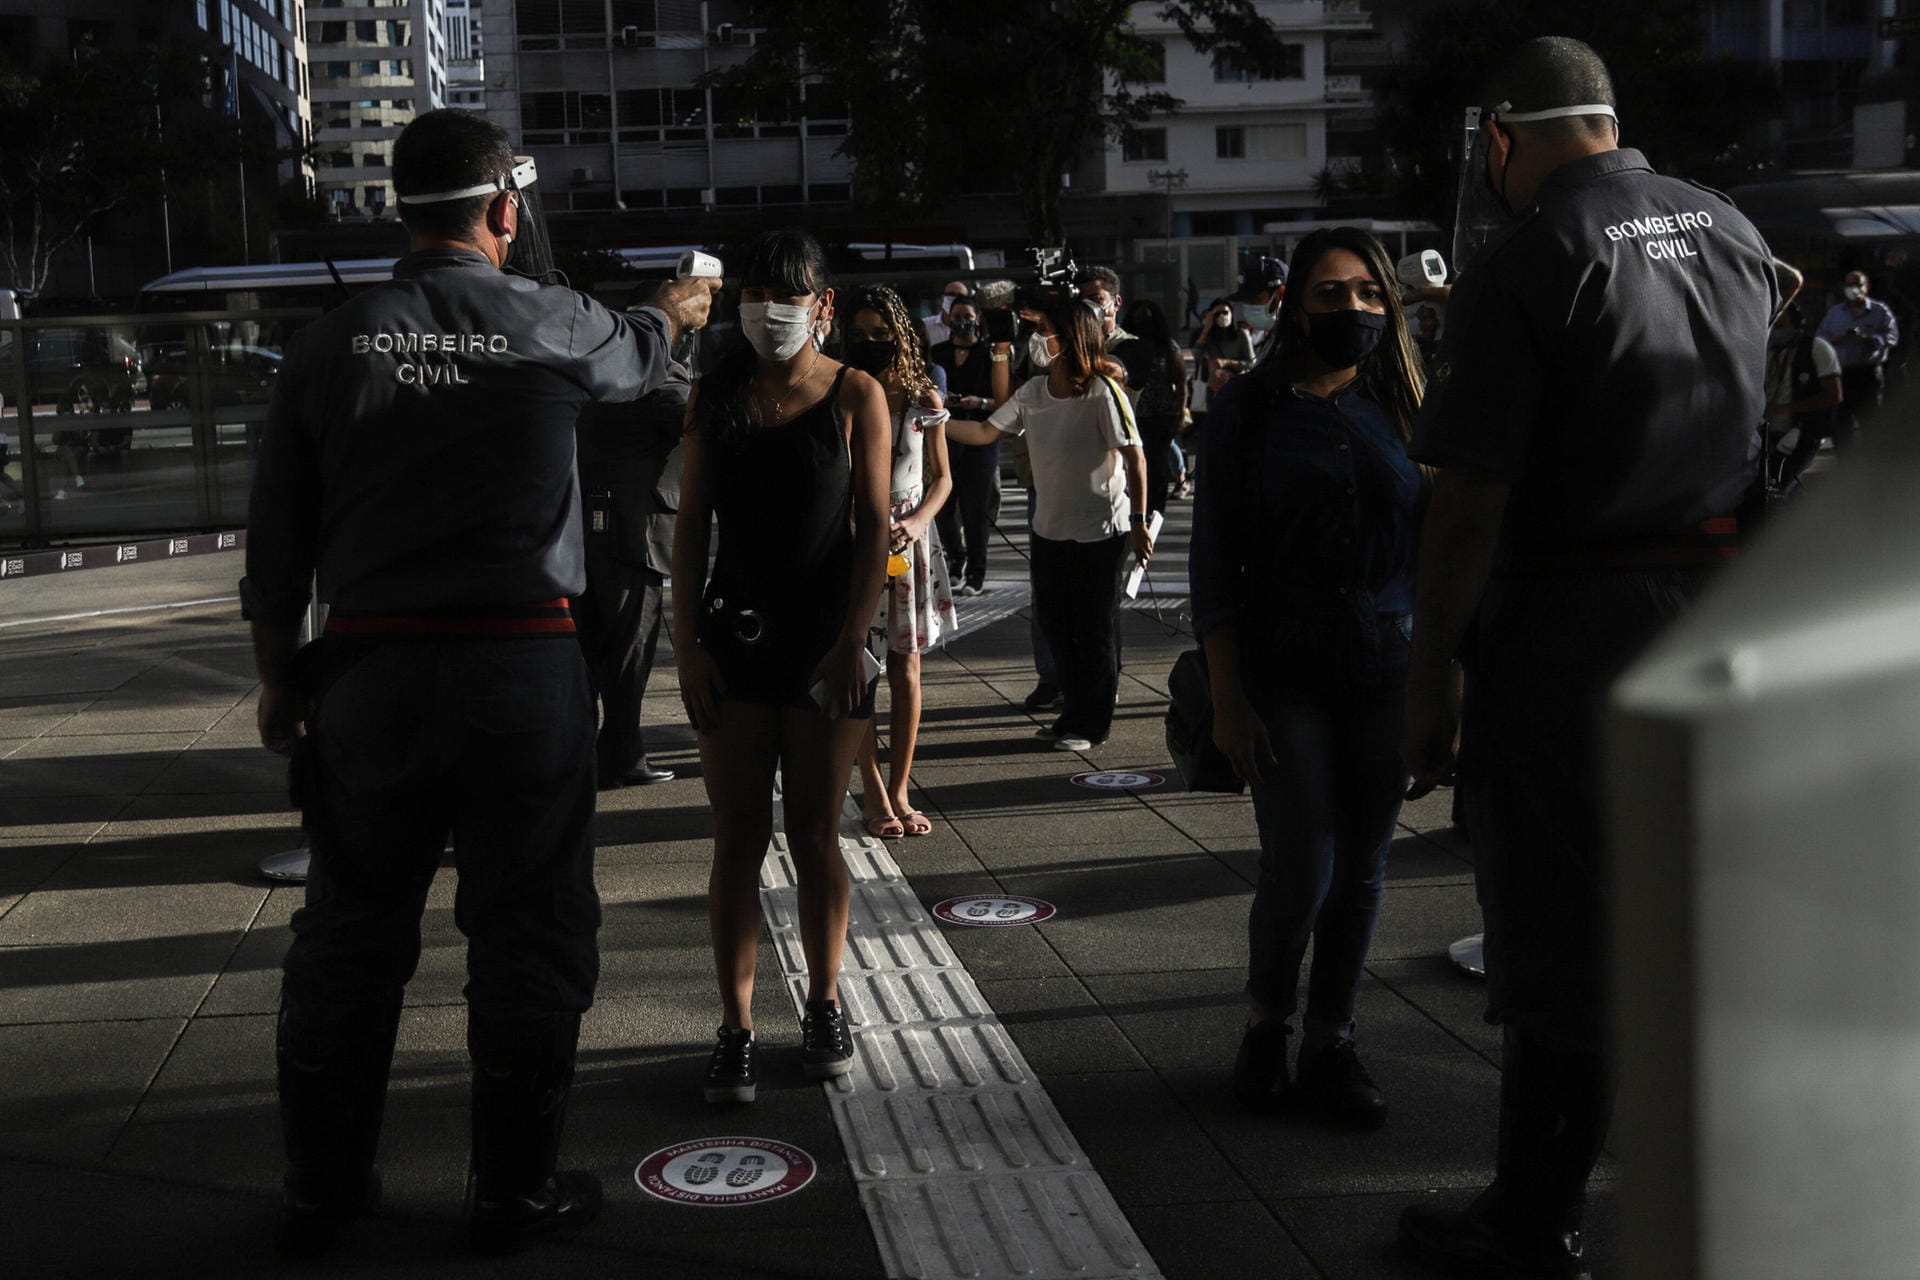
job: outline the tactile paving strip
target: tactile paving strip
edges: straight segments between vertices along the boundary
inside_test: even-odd
[[[854,1070],[826,1084],[830,1104],[888,1276],[920,1280],[999,1280],[1158,1280],[1159,1272],[1011,1038],[951,949],[882,842],[863,834],[843,834],[840,843],[853,885],[847,948],[840,984],[841,1001],[854,1032]],[[775,835],[761,874],[763,910],[796,1012],[804,1010],[807,981],[798,928],[796,873],[783,836]],[[859,832],[857,806],[848,800],[846,832]]]

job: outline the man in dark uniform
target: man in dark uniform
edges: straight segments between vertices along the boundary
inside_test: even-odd
[[[1582,1276],[1579,1228],[1586,1182],[1604,1140],[1611,1104],[1605,1048],[1608,883],[1596,732],[1612,680],[1693,597],[1711,566],[1726,557],[1734,514],[1758,478],[1767,334],[1778,291],[1762,237],[1722,195],[1653,172],[1638,151],[1618,149],[1611,80],[1599,57],[1578,41],[1550,37],[1522,44],[1499,74],[1483,125],[1487,180],[1517,217],[1465,270],[1453,294],[1438,386],[1427,402],[1411,452],[1440,469],[1423,532],[1404,753],[1417,796],[1451,772],[1454,734],[1448,695],[1453,660],[1468,668],[1461,769],[1484,920],[1490,1018],[1505,1030],[1496,1181],[1463,1212],[1411,1207],[1400,1220],[1402,1248],[1431,1267],[1478,1279]]]
[[[392,170],[412,248],[393,277],[311,324],[290,344],[261,443],[251,504],[244,599],[262,682],[257,718],[265,746],[288,755],[313,854],[304,907],[294,915],[277,1031],[278,1087],[289,1168],[278,1244],[288,1254],[323,1252],[339,1224],[378,1196],[373,1163],[403,990],[419,959],[419,915],[450,834],[459,874],[454,916],[468,939],[468,1049],[473,1062],[471,1239],[480,1252],[510,1252],[531,1235],[589,1221],[600,1205],[597,1181],[555,1167],[579,1024],[596,986],[599,907],[592,880],[593,714],[588,679],[567,606],[583,579],[573,428],[588,400],[636,398],[661,382],[676,333],[704,323],[715,280],[670,285],[649,309],[618,317],[573,290],[502,270],[537,236],[531,161],[512,155],[505,132],[471,112],[435,111],[415,119],[396,142]],[[295,639],[316,570],[319,598],[332,607],[323,642],[295,655]]]
[[[679,501],[680,443],[692,379],[686,363],[673,359],[660,386],[633,403],[587,405],[578,426],[579,473],[585,514],[586,588],[573,603],[579,636],[601,704],[601,724],[597,740],[597,773],[601,789],[670,781],[675,773],[649,763],[641,721],[642,701],[656,654],[662,616],[663,584],[671,563],[673,527]]]

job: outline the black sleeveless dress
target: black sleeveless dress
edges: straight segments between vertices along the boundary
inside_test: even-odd
[[[785,423],[755,430],[739,441],[712,437],[706,451],[710,504],[718,523],[718,550],[704,597],[699,640],[718,662],[727,699],[814,709],[807,680],[837,636],[845,619],[853,559],[852,476],[845,422],[838,405],[844,366],[823,399]],[[870,696],[859,714],[870,715]]]

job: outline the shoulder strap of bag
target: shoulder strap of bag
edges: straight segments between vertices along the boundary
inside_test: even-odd
[[[1097,375],[1105,385],[1114,402],[1122,423],[1122,433],[1127,445],[1140,446],[1143,442],[1138,430],[1132,407],[1128,399],[1111,377],[1103,373]]]

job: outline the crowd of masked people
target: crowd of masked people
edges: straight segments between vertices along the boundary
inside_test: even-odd
[[[910,791],[923,655],[953,632],[964,601],[983,591],[1004,448],[1025,488],[1040,739],[1083,752],[1109,737],[1120,672],[1119,582],[1154,555],[1153,515],[1194,481],[1190,601],[1208,676],[1212,744],[1250,791],[1262,856],[1249,918],[1248,1010],[1230,1087],[1254,1111],[1298,1104],[1345,1128],[1384,1125],[1388,1103],[1359,1058],[1355,1008],[1402,800],[1452,778],[1457,742],[1487,929],[1490,1012],[1505,1028],[1497,1179],[1465,1210],[1410,1209],[1400,1239],[1419,1259],[1470,1276],[1579,1276],[1580,1204],[1607,1126],[1604,870],[1592,717],[1608,681],[1687,602],[1722,555],[1769,403],[1797,416],[1860,400],[1899,337],[1859,279],[1781,392],[1767,386],[1768,330],[1784,294],[1763,241],[1730,204],[1716,203],[1701,272],[1611,249],[1592,228],[1699,193],[1621,147],[1606,68],[1586,45],[1550,37],[1520,46],[1485,129],[1488,187],[1525,220],[1461,282],[1442,339],[1407,304],[1383,245],[1355,227],[1318,229],[1207,308],[1184,351],[1157,305],[1127,299],[1106,267],[1011,301],[951,284],[931,317],[885,286],[836,289],[822,245],[803,230],[761,234],[728,267],[740,332],[695,378],[681,342],[706,322],[709,292],[674,281],[626,316],[502,271],[526,216],[504,134],[464,112],[423,115],[396,147],[395,185],[415,245],[393,282],[317,321],[289,353],[256,481],[245,594],[262,663],[262,741],[297,758],[315,855],[307,905],[295,918],[279,1042],[293,1240],[311,1251],[366,1203],[400,992],[417,957],[419,909],[450,825],[461,857],[460,923],[473,939],[476,1244],[497,1252],[594,1217],[598,1184],[555,1165],[580,1016],[593,992],[592,789],[665,781],[640,734],[640,704],[671,587],[672,650],[715,826],[708,904],[721,1016],[701,1088],[710,1103],[752,1102],[762,1073],[754,1005],[762,867],[780,804],[807,973],[798,1065],[814,1079],[850,1072],[856,1054],[837,988],[850,910],[840,811],[858,767],[866,830],[885,839],[929,832]],[[513,600],[432,599],[476,554],[445,532],[473,515],[470,499],[433,507],[401,549],[353,524],[353,508],[423,488],[403,468],[435,462],[469,422],[519,405],[578,430],[579,509],[566,504],[572,454],[515,419],[469,488],[526,509],[486,527],[492,540],[538,539]],[[472,365],[473,399],[420,400],[348,338],[354,325],[402,328],[484,315],[513,358]],[[316,560],[346,634],[324,693],[296,685],[287,636]],[[366,858],[368,829],[414,831],[418,857]],[[1194,400],[1187,350],[1205,409],[1196,461],[1177,444]],[[346,464],[383,457],[394,485],[373,484]],[[883,683],[891,719],[883,762],[874,721]]]

